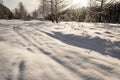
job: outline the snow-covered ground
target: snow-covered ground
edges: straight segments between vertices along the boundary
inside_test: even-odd
[[[120,24],[111,24],[105,23],[107,24],[99,23],[87,23],[67,22],[61,22],[57,24],[55,23],[40,21],[30,21],[8,20],[10,21],[5,20],[1,20],[0,23],[0,80],[120,80]]]

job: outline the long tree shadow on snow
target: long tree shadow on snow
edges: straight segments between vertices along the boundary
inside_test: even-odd
[[[42,31],[43,32],[48,35],[61,41],[67,44],[78,47],[87,49],[99,52],[100,53],[103,55],[109,55],[116,58],[120,59],[120,41],[116,42],[107,41],[106,39],[102,39],[97,37],[92,38],[87,36],[88,37],[83,36],[79,36],[71,34],[64,34],[60,32],[53,32],[54,34],[49,33]]]

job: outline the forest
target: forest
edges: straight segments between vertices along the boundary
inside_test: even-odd
[[[71,3],[70,1],[66,2],[66,0],[40,0],[40,4],[38,8],[31,13],[28,13],[25,7],[22,2],[19,3],[17,7],[13,10],[11,11],[4,5],[4,1],[2,0],[0,0],[0,19],[14,19],[31,20],[35,20],[33,19],[40,20],[50,20],[57,23],[60,21],[69,21],[86,22],[96,22],[113,23],[120,23],[120,1],[110,0],[89,0],[89,5],[86,7],[74,8],[74,6],[67,6]]]

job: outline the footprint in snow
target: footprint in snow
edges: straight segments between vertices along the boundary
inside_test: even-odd
[[[107,34],[113,34],[111,32],[107,31],[103,32]]]

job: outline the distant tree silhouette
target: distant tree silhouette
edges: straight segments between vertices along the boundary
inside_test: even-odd
[[[7,7],[2,4],[0,4],[0,19],[12,19],[13,18],[13,14],[12,13]]]
[[[26,19],[27,18],[27,14],[28,14],[22,2],[19,3],[19,8],[18,9],[19,15],[21,19]]]
[[[19,12],[17,8],[15,8],[14,13],[14,18],[19,19]]]
[[[34,19],[37,19],[38,15],[38,13],[36,9],[35,11],[33,11],[32,15]]]
[[[18,19],[27,19],[28,14],[27,11],[24,6],[22,2],[20,2],[18,6],[18,8],[15,8],[14,13],[15,18]]]

